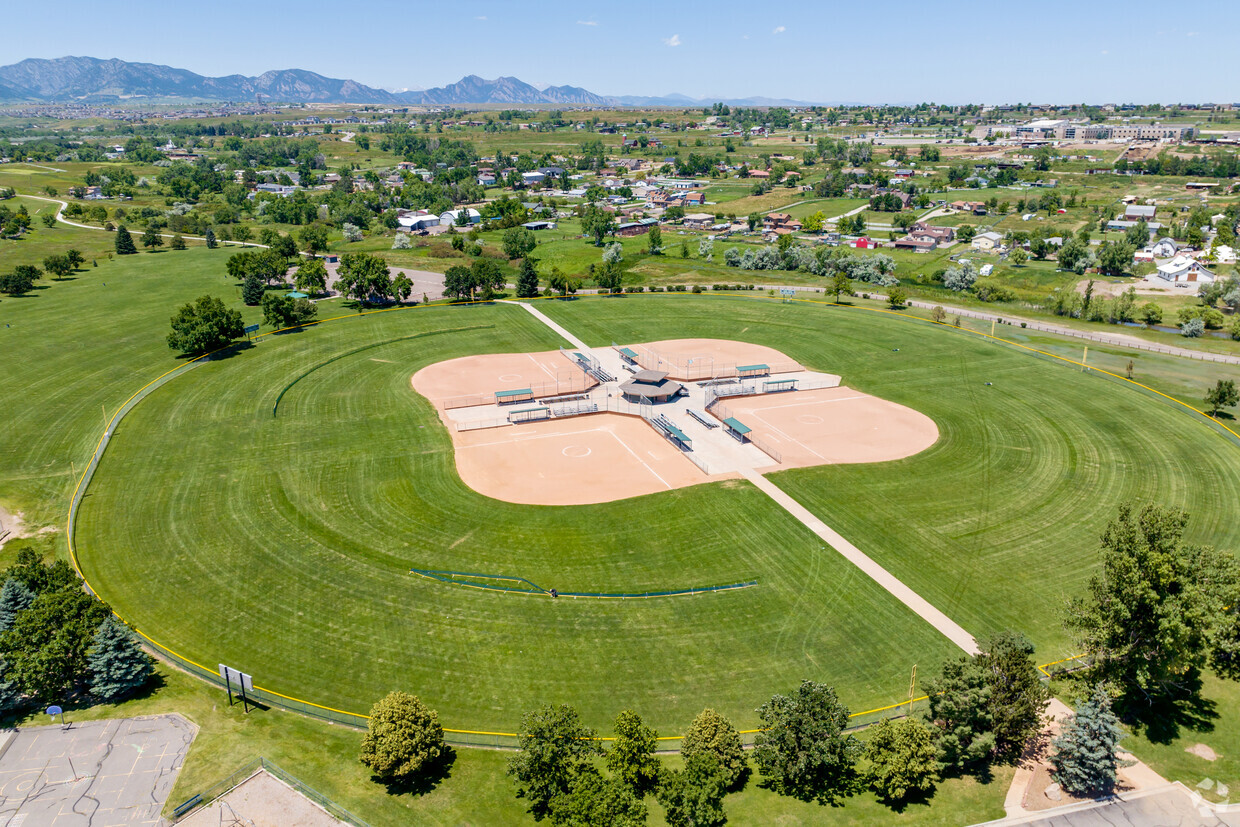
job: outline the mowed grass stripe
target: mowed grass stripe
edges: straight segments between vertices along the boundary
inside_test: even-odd
[[[534,508],[490,501],[460,485],[449,442],[432,409],[409,389],[408,376],[423,364],[471,352],[547,349],[543,327],[518,308],[492,308],[498,330],[397,343],[327,365],[287,396],[288,414],[272,420],[268,401],[289,375],[329,352],[436,323],[415,314],[377,316],[270,340],[227,361],[203,367],[194,381],[162,387],[134,411],[110,447],[82,513],[77,546],[88,575],[125,617],[178,651],[243,663],[270,689],[361,711],[388,688],[403,687],[422,693],[458,728],[510,728],[525,708],[545,700],[575,701],[600,726],[626,704],[675,732],[710,702],[751,723],[753,708],[770,689],[772,670],[787,684],[807,675],[833,681],[857,707],[879,705],[903,691],[911,662],[926,652],[949,652],[948,643],[838,558],[821,552],[816,540],[749,486],[728,482],[612,504],[577,508]],[[744,592],[662,601],[553,601],[451,589],[407,575],[409,565],[507,572],[566,589],[619,591],[757,578],[760,586]],[[430,311],[453,317],[463,310]]]
[[[993,342],[947,329],[849,308],[720,299],[682,301],[682,297],[648,297],[643,301],[547,302],[544,311],[591,343],[642,340],[664,332],[673,317],[678,335],[743,339],[776,347],[810,367],[843,375],[844,384],[921,410],[934,418],[942,433],[939,442],[923,454],[894,463],[810,468],[777,473],[773,480],[916,591],[976,635],[1011,626],[1028,632],[1048,660],[1074,652],[1058,621],[1065,596],[1078,593],[1097,562],[1098,537],[1120,501],[1136,499],[1183,507],[1195,515],[1188,532],[1195,540],[1233,549],[1240,545],[1240,527],[1228,518],[1230,494],[1240,487],[1240,450],[1194,415],[1137,389]]]

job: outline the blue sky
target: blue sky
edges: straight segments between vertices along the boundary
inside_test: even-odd
[[[787,0],[779,3],[681,0],[591,3],[550,0],[332,1],[218,0],[204,5],[130,0],[122,5],[68,0],[57,5],[52,26],[46,4],[23,3],[6,10],[0,64],[71,54],[168,64],[207,75],[258,74],[268,69],[302,68],[383,88],[430,87],[452,82],[467,74],[516,76],[530,83],[579,85],[599,94],[657,95],[678,92],[697,97],[769,96],[815,101],[910,102],[1240,102],[1240,61],[1227,37],[1240,25],[1240,3],[1218,0],[1196,5],[1145,1],[1007,3],[882,1],[877,3]]]

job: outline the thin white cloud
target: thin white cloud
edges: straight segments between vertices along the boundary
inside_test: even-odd
[[[676,47],[682,44],[678,34],[674,34],[669,38],[662,39],[664,44],[670,47]]]
[[[487,21],[487,17],[485,15],[481,16],[477,16],[473,19],[480,21]]]
[[[576,25],[595,27],[599,25],[598,21],[590,20],[580,20],[576,21]]]
[[[1101,53],[1103,55],[1108,55],[1110,51],[1106,50],[1102,50]]]
[[[774,28],[772,34],[780,34],[786,32],[786,26],[781,25]]]

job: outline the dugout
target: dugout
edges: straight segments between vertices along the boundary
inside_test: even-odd
[[[494,394],[496,404],[501,405],[532,401],[534,398],[531,387],[530,388],[517,389],[497,391]]]
[[[667,373],[653,370],[642,370],[635,373],[630,379],[620,385],[621,392],[626,400],[639,403],[643,402],[660,403],[672,400],[685,391],[679,382],[669,379]]]
[[[638,355],[632,348],[624,347],[617,350],[622,361],[626,364],[640,367],[638,360]]]
[[[743,444],[748,441],[748,435],[752,429],[733,417],[729,417],[723,420],[723,424],[726,432]]]
[[[771,372],[769,365],[765,364],[754,364],[752,365],[738,366],[736,370],[738,378],[753,378],[763,376],[769,376]]]
[[[537,421],[549,419],[551,416],[550,408],[543,406],[513,410],[508,413],[508,421],[511,423],[516,423]]]
[[[788,378],[782,379],[773,379],[765,381],[762,384],[764,393],[769,393],[796,390],[796,379]]]

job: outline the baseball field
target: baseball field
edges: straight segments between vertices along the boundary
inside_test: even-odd
[[[831,683],[855,711],[907,699],[910,669],[933,670],[955,647],[745,480],[724,480],[584,506],[528,505],[488,498],[461,482],[453,444],[434,404],[414,390],[410,377],[427,366],[464,356],[548,352],[565,342],[519,307],[424,307],[330,321],[299,332],[265,337],[254,346],[195,368],[149,394],[119,425],[81,506],[75,546],[84,575],[121,615],[163,645],[207,665],[226,661],[271,690],[359,713],[392,688],[417,692],[455,729],[512,731],[522,711],[549,700],[572,703],[603,730],[616,711],[629,706],[667,734],[680,731],[703,706],[713,706],[748,728],[762,699],[804,677]],[[974,636],[1013,627],[1032,637],[1044,662],[1073,653],[1057,621],[1063,598],[1079,590],[1096,562],[1097,535],[1120,501],[1136,498],[1185,507],[1194,515],[1189,535],[1233,546],[1240,529],[1227,516],[1240,479],[1240,449],[1193,414],[1141,390],[954,329],[855,309],[723,297],[649,296],[539,303],[539,309],[594,347],[680,338],[730,339],[770,347],[812,370],[839,375],[847,388],[906,407],[933,420],[938,440],[913,456],[885,462],[817,464],[767,475],[816,515]],[[561,591],[634,593],[756,581],[741,591],[646,600],[569,600],[457,587],[409,574],[414,567],[520,578]],[[786,415],[815,416],[851,441],[850,424],[801,411]]]

